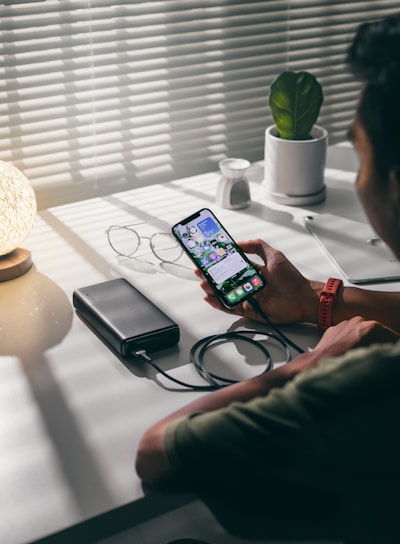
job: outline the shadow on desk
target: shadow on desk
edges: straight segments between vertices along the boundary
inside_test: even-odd
[[[62,342],[71,327],[73,315],[71,305],[65,293],[57,284],[41,273],[33,266],[27,273],[20,277],[0,284],[0,314],[7,317],[0,323],[1,331],[0,356],[15,356],[22,360],[30,360]]]
[[[54,367],[49,361],[48,351],[62,343],[70,330],[73,318],[73,311],[66,293],[53,281],[41,273],[33,266],[26,274],[16,279],[0,284],[0,315],[5,317],[0,324],[0,356],[8,356],[16,358],[23,373],[23,378],[29,389],[29,397],[32,401],[33,409],[38,411],[50,445],[56,450],[59,462],[59,469],[70,484],[70,489],[83,515],[90,512],[90,508],[109,509],[113,503],[112,498],[103,484],[99,469],[95,464],[84,437],[57,378]],[[31,482],[24,482],[28,487]],[[26,409],[22,403],[21,409]]]

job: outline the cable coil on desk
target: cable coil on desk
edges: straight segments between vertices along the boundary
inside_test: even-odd
[[[155,363],[152,360],[144,350],[138,351],[131,354],[137,357],[141,357],[153,367],[158,372],[168,379],[182,386],[191,390],[210,391],[225,387],[238,381],[221,376],[209,371],[205,366],[204,359],[206,352],[216,346],[234,340],[241,340],[256,346],[264,355],[267,363],[264,372],[270,371],[272,364],[272,358],[267,348],[260,342],[248,336],[262,335],[272,340],[276,343],[284,350],[286,357],[285,364],[291,360],[291,354],[289,345],[301,354],[302,349],[283,334],[276,326],[272,324],[268,317],[263,311],[255,299],[251,297],[249,302],[274,331],[274,333],[254,330],[244,330],[211,335],[200,340],[193,345],[190,351],[190,360],[197,372],[209,385],[204,386],[189,384],[178,379],[172,376],[163,370]]]
[[[141,357],[157,371],[168,379],[184,387],[192,390],[209,391],[222,388],[234,383],[238,383],[238,381],[210,372],[206,367],[204,360],[206,352],[214,347],[233,340],[240,340],[251,344],[258,348],[263,354],[266,360],[266,365],[263,372],[269,371],[272,367],[272,358],[268,349],[259,341],[249,337],[251,335],[262,335],[274,341],[284,350],[286,357],[285,363],[289,362],[291,358],[291,353],[286,343],[276,335],[270,332],[259,331],[255,330],[244,330],[211,335],[200,340],[193,345],[190,351],[190,360],[200,377],[204,379],[209,385],[204,386],[189,384],[173,377],[158,366],[148,355],[144,350],[134,352],[133,355],[137,357]]]

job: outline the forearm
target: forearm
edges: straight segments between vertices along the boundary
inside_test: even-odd
[[[334,326],[342,321],[350,319],[355,316],[360,316],[367,320],[375,320],[399,333],[400,333],[400,292],[388,292],[369,290],[357,287],[345,286],[338,290],[337,298],[333,306],[332,323]],[[310,302],[303,306],[307,309],[303,320],[316,324],[318,319],[318,303],[310,297]],[[324,286],[324,282],[314,281],[310,281],[310,285],[317,296],[317,301]]]
[[[333,325],[357,315],[369,320],[375,320],[399,333],[400,333],[400,293],[396,292],[387,292],[375,291],[354,287],[344,287],[339,291],[337,300],[334,305],[333,314]]]

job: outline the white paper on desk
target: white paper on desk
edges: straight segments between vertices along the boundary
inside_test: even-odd
[[[304,223],[316,240],[341,271],[348,281],[356,284],[392,281],[400,279],[400,262],[384,242],[378,238],[372,227],[367,224],[330,214],[317,214],[304,216]]]

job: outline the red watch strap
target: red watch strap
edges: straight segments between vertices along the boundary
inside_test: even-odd
[[[343,283],[341,279],[329,278],[326,283],[320,295],[319,305],[318,312],[318,326],[321,330],[325,330],[332,325],[332,315],[333,305],[336,299],[337,294],[338,290]]]

